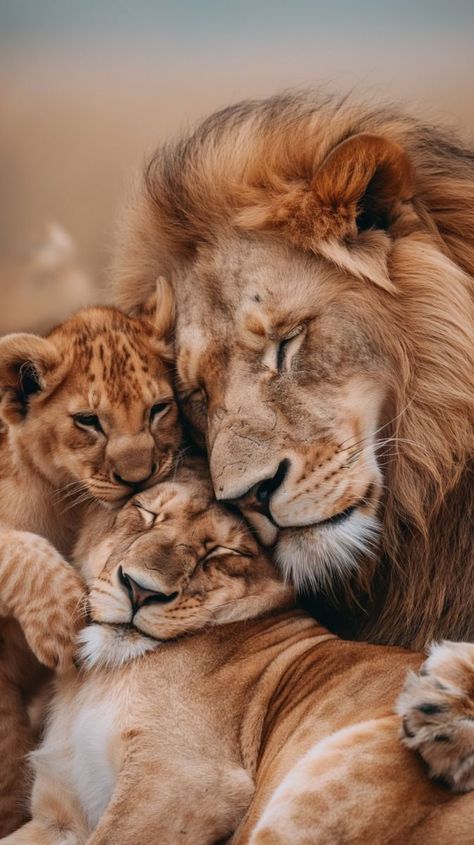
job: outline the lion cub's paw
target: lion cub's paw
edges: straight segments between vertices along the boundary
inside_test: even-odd
[[[402,740],[406,747],[419,752],[428,765],[432,777],[445,783],[455,790],[464,792],[474,788],[474,644],[445,642],[431,646],[429,657],[422,666],[419,674],[410,673],[397,705],[397,711],[402,717]]]
[[[84,583],[78,574],[69,566],[64,566],[61,570],[57,569],[47,591],[35,598],[20,620],[27,642],[38,660],[46,666],[60,672],[64,671],[73,663],[76,647],[77,632],[85,625],[86,605],[86,593]]]

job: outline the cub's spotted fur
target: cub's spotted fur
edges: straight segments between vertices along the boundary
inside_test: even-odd
[[[178,412],[173,396],[167,341],[173,314],[167,287],[160,283],[160,308],[156,293],[138,317],[128,317],[112,307],[84,309],[44,337],[16,333],[0,339],[0,724],[0,833],[7,833],[22,821],[25,784],[24,755],[31,747],[31,729],[26,707],[43,675],[40,665],[63,670],[69,663],[77,629],[82,624],[83,586],[80,576],[65,562],[74,544],[84,510],[97,507],[98,501],[113,507],[168,473],[181,440]]]

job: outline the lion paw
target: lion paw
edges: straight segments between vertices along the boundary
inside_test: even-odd
[[[402,717],[402,741],[406,747],[419,752],[428,765],[431,776],[445,783],[454,790],[463,792],[474,789],[474,644],[443,642],[432,647],[428,658],[422,666],[419,674],[410,673],[397,705],[397,711]]]
[[[30,604],[21,617],[20,621],[27,641],[32,651],[40,662],[50,668],[62,672],[72,664],[76,648],[77,633],[84,626],[86,599],[85,588],[81,578],[70,566],[56,573],[54,593],[49,584],[49,590]]]

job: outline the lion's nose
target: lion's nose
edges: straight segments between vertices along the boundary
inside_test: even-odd
[[[178,591],[167,593],[145,587],[119,567],[118,574],[119,581],[129,597],[134,614],[142,607],[153,603],[162,604],[167,604],[175,600],[178,596]]]
[[[133,435],[118,435],[111,438],[106,449],[110,477],[114,482],[135,490],[148,481],[156,468],[155,463],[155,442],[149,433],[144,432]]]
[[[232,498],[232,501],[236,503],[244,503],[248,505],[255,505],[260,510],[270,515],[270,506],[271,500],[276,491],[281,487],[288,473],[290,466],[290,461],[284,458],[279,464],[275,473],[257,481],[253,481],[252,485]]]
[[[154,474],[156,470],[156,463],[152,463],[151,470],[144,474],[139,473],[140,477],[129,478],[125,479],[116,472],[112,472],[113,480],[120,484],[131,488],[134,492],[138,492],[142,487]]]
[[[287,475],[290,463],[287,459],[283,459],[280,463],[275,474],[270,478],[265,479],[257,484],[254,495],[257,502],[264,507],[269,506],[270,502],[272,496],[281,485]]]

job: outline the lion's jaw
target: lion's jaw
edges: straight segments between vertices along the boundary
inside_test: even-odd
[[[278,541],[277,552],[284,569],[299,586],[305,581],[322,582],[333,577],[336,571],[352,569],[360,555],[371,552],[377,534],[382,475],[378,460],[380,446],[386,435],[387,404],[392,378],[390,361],[382,357],[380,334],[386,331],[383,301],[389,294],[339,272],[321,259],[311,258],[272,241],[239,239],[201,257],[187,283],[195,292],[192,309],[183,305],[178,312],[178,367],[188,412],[194,425],[205,429],[216,497],[236,501],[268,546]],[[207,416],[195,390],[201,384],[207,398]],[[183,283],[176,293],[190,300],[190,288]]]
[[[210,462],[217,498],[237,499],[239,507],[267,545],[277,544],[277,559],[285,574],[299,587],[319,587],[354,569],[360,557],[374,552],[380,527],[378,514],[382,484],[382,474],[377,459],[378,444],[375,433],[380,419],[381,392],[362,378],[355,378],[340,387],[336,396],[330,389],[316,392],[314,397],[308,396],[299,405],[299,414],[306,417],[306,424],[295,419],[289,425],[286,413],[276,406],[267,422],[256,410],[252,417],[247,402],[221,413],[217,426],[211,417],[210,434]],[[254,385],[246,390],[251,407],[258,408],[260,398]],[[261,479],[269,479],[271,496],[265,497],[265,482]],[[251,383],[243,373],[241,388]],[[276,424],[280,430],[269,436]]]

